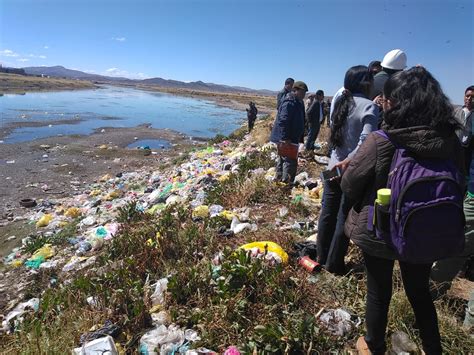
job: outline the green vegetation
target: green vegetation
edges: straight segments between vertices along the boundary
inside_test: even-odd
[[[27,316],[18,333],[0,336],[0,353],[64,353],[78,345],[80,335],[92,327],[110,320],[120,325],[123,334],[116,340],[126,352],[136,353],[140,336],[152,326],[150,317],[152,284],[166,276],[169,281],[163,307],[169,314],[173,322],[183,327],[197,329],[202,339],[194,345],[220,351],[233,344],[245,353],[311,354],[324,353],[342,353],[353,347],[357,337],[364,333],[363,325],[343,336],[333,336],[315,316],[322,310],[344,308],[363,318],[366,292],[364,273],[353,272],[345,277],[337,277],[325,272],[311,276],[292,259],[285,265],[271,265],[260,259],[252,259],[246,252],[236,250],[238,246],[251,241],[268,240],[276,242],[289,252],[294,242],[301,240],[297,231],[281,231],[274,223],[277,206],[288,206],[292,217],[299,221],[315,212],[300,204],[292,204],[288,189],[268,182],[262,174],[252,174],[253,169],[267,169],[273,164],[267,151],[251,153],[240,160],[239,169],[226,180],[216,184],[208,191],[207,204],[218,203],[229,209],[248,206],[259,213],[263,219],[257,232],[246,231],[231,238],[219,236],[218,229],[222,226],[229,227],[230,221],[222,217],[193,221],[190,209],[179,205],[168,207],[158,217],[137,211],[135,201],[120,209],[119,219],[122,224],[119,231],[99,255],[93,268],[59,276],[40,269],[28,296],[38,295],[43,290],[39,312]],[[461,328],[458,318],[460,305],[444,299],[437,303],[445,353],[467,353],[474,348],[474,340]],[[419,339],[413,324],[414,317],[403,291],[397,270],[393,300],[389,316],[389,333],[395,330],[404,330],[414,339]],[[71,235],[75,226],[72,224],[52,238],[58,243]],[[359,263],[358,250],[353,247],[349,256],[352,263]],[[51,283],[51,278],[71,278],[66,282]],[[87,303],[87,298],[93,296],[93,304]],[[220,263],[212,262],[219,255]],[[34,243],[50,242],[42,239]]]

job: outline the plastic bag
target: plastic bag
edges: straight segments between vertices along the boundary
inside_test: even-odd
[[[259,253],[263,254],[266,250],[269,253],[273,253],[277,255],[285,265],[288,261],[288,254],[277,244],[273,242],[269,241],[261,241],[259,242],[255,242],[246,244],[239,247],[239,249],[248,250],[257,249]]]
[[[36,226],[37,227],[44,227],[48,226],[51,221],[53,218],[54,217],[50,214],[45,214],[37,221]]]

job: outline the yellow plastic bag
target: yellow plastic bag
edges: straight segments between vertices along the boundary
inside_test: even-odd
[[[209,207],[206,205],[200,205],[202,206],[198,206],[193,210],[192,215],[193,218],[205,218],[209,216]]]
[[[89,193],[89,196],[94,197],[101,194],[101,190],[97,189],[93,190]]]
[[[107,201],[111,201],[117,198],[121,197],[121,191],[119,190],[115,190],[106,195],[103,199]]]
[[[82,213],[80,209],[75,207],[71,207],[65,212],[65,216],[73,218],[77,218],[77,217],[81,216]]]
[[[258,248],[262,253],[266,250],[273,253],[277,254],[281,259],[284,264],[287,264],[288,260],[288,255],[283,249],[283,248],[276,243],[269,241],[262,241],[258,242],[254,242],[243,245],[239,247],[239,249],[250,250],[254,248]]]
[[[44,227],[48,226],[51,221],[53,218],[54,217],[50,214],[45,214],[37,221],[36,226],[37,227]]]
[[[45,244],[45,245],[37,250],[36,250],[32,256],[29,260],[34,260],[42,257],[43,259],[47,259],[53,256],[54,256],[55,252],[54,249],[51,244]]]
[[[227,210],[222,211],[219,215],[222,217],[226,218],[226,219],[231,221],[235,215],[236,214],[232,212]]]
[[[99,181],[101,182],[105,182],[113,177],[109,174],[105,174],[105,175],[101,177]]]

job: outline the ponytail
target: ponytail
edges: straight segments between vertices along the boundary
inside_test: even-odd
[[[330,144],[332,148],[340,147],[343,143],[344,138],[343,133],[343,128],[354,102],[352,94],[349,90],[345,89],[343,92],[341,97],[336,101],[333,115],[332,116],[332,122],[330,140]]]

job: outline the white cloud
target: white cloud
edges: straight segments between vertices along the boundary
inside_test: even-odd
[[[122,42],[126,41],[126,38],[124,37],[114,37],[111,39],[117,41]]]
[[[30,60],[26,58],[20,58],[18,59],[17,60],[17,61],[22,62],[27,62]]]
[[[45,46],[42,48],[46,49],[49,49],[49,46]]]
[[[0,56],[11,57],[17,57],[20,55],[16,53],[11,50],[7,49],[0,51]]]
[[[115,68],[110,68],[105,71],[105,75],[109,76],[118,77],[125,77],[131,79],[145,79],[150,77],[144,73],[138,72],[140,73],[132,73],[125,70],[123,70],[113,67]]]
[[[33,58],[35,58],[46,59],[47,57],[43,55],[39,55],[29,54],[28,57]]]

